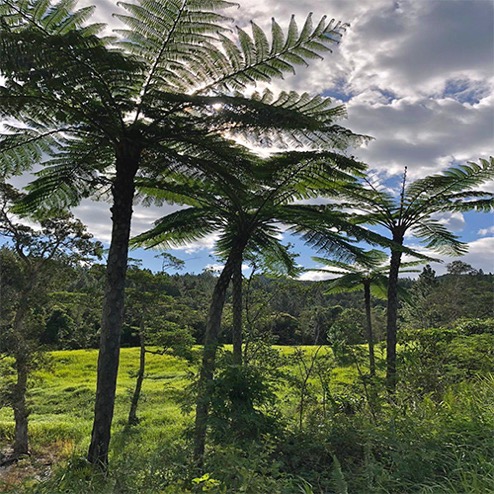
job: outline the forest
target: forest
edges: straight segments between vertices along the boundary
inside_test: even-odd
[[[347,110],[329,97],[281,90],[271,84],[301,67],[317,62],[339,45],[348,25],[323,17],[315,23],[310,13],[299,27],[293,16],[285,29],[273,18],[269,33],[252,21],[249,31],[233,25],[225,10],[236,4],[220,0],[140,0],[122,5],[115,17],[123,25],[110,36],[91,6],[78,8],[77,0],[0,0],[0,492],[25,493],[338,493],[494,493],[494,276],[460,260],[469,246],[442,221],[442,215],[493,212],[494,194],[486,188],[494,178],[494,157],[451,163],[440,172],[417,178],[405,167],[392,188],[375,182],[369,167],[351,153],[372,139],[339,125]],[[214,252],[221,265],[219,272],[187,273],[187,265],[169,251],[215,234]],[[109,246],[102,245],[70,211],[87,199],[110,203]],[[286,231],[312,249],[325,281],[300,281],[307,268],[298,264],[295,246],[284,240]],[[164,214],[141,234],[130,233],[136,208],[155,207]],[[151,272],[132,258],[132,248],[157,249],[162,260],[162,271]],[[446,274],[437,276],[430,263],[446,260]],[[15,185],[20,176],[29,183],[22,189]]]

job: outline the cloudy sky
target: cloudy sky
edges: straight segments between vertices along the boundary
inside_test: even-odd
[[[271,17],[275,17],[280,25],[286,26],[292,13],[302,25],[309,12],[313,12],[315,20],[324,15],[350,24],[339,46],[322,61],[316,61],[308,68],[299,68],[297,75],[275,83],[275,87],[323,94],[347,105],[348,119],[341,123],[355,132],[371,135],[375,139],[365,148],[358,149],[355,154],[369,165],[375,178],[384,183],[402,173],[405,165],[411,179],[437,172],[455,162],[472,161],[494,154],[494,0],[324,0],[240,0],[240,8],[228,11],[238,26],[247,27],[251,18],[263,27],[269,28]],[[486,271],[494,272],[494,217],[489,214],[455,214],[442,220],[469,244],[471,250],[462,260]],[[78,208],[77,214],[102,241],[109,239],[108,205],[103,203],[87,203]],[[187,269],[199,271],[206,265],[216,262],[210,257],[214,239],[208,239],[172,253],[187,261]],[[154,211],[137,208],[133,224],[135,234],[147,228],[157,215]],[[116,10],[115,3],[107,0],[82,1],[98,5],[97,16],[106,22],[113,22],[108,14]],[[300,263],[311,268],[310,256],[315,254],[300,246]],[[153,253],[144,253],[144,265],[159,268]],[[141,251],[130,254],[135,258],[141,257]],[[444,267],[434,266],[438,272],[444,272]]]

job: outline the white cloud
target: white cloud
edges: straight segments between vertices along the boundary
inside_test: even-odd
[[[214,263],[212,264],[207,264],[204,269],[207,271],[214,272],[212,273],[218,274],[223,270],[224,266],[223,264]]]
[[[485,237],[468,243],[469,250],[467,254],[461,258],[461,260],[471,265],[476,269],[483,269],[484,272],[494,273],[494,235],[489,237]]]
[[[465,225],[465,221],[464,217],[462,213],[456,212],[452,213],[446,212],[447,213],[442,213],[434,215],[432,217],[449,230],[454,232],[458,232],[463,230]]]
[[[217,274],[221,273],[224,268],[224,264],[218,263],[213,263],[211,264],[207,264],[204,269],[207,271],[213,272],[213,273]],[[251,268],[246,264],[242,264],[242,272],[248,272]]]
[[[375,139],[365,148],[352,152],[372,167],[383,187],[388,186],[384,180],[392,175],[401,175],[406,164],[410,181],[439,171],[454,162],[473,160],[491,155],[494,132],[494,4],[486,0],[371,0],[273,0],[266,2],[243,0],[239,9],[227,9],[226,14],[235,18],[235,23],[248,29],[249,20],[253,19],[269,31],[271,17],[275,17],[283,27],[287,26],[290,16],[294,12],[301,28],[308,12],[314,12],[314,23],[324,14],[351,24],[338,47],[326,55],[324,61],[311,61],[309,67],[297,66],[297,75],[273,82],[276,89],[331,93],[336,102],[346,101],[349,118],[341,123],[356,132],[372,135]],[[98,239],[109,242],[111,231],[109,204],[87,201],[74,211]],[[169,210],[155,211],[137,205],[134,209],[133,235],[151,227],[154,220]],[[482,228],[478,233],[484,237],[470,244],[471,250],[468,256],[488,265],[486,246],[492,247],[492,228]],[[113,0],[99,0],[94,21],[117,25],[118,21],[110,15],[118,9]],[[188,253],[213,249],[217,236],[212,235],[181,248]],[[465,224],[460,214],[441,219],[450,228],[459,232]],[[81,0],[79,7],[95,3],[91,0]],[[17,179],[19,185],[25,185],[25,176]]]
[[[482,236],[486,236],[490,234],[494,234],[494,224],[493,226],[486,228],[480,229],[478,232],[479,235]]]
[[[309,271],[302,274],[298,277],[299,280],[304,281],[322,281],[336,278],[337,276],[333,274],[329,273],[319,272],[321,271]]]
[[[407,246],[423,254],[442,261],[443,262],[428,262],[438,275],[445,274],[447,270],[446,265],[456,260],[460,260],[470,265],[476,269],[482,269],[485,273],[494,272],[494,236],[491,236],[478,239],[467,243],[468,251],[465,255],[457,257],[452,257],[440,255],[419,245],[409,245]],[[417,260],[405,255],[403,259],[404,262]]]
[[[219,233],[214,233],[206,236],[201,239],[188,243],[183,246],[176,247],[175,250],[182,250],[188,254],[194,253],[203,250],[212,250],[219,237]]]

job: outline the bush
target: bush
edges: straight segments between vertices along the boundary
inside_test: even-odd
[[[281,415],[275,407],[276,397],[274,390],[263,373],[253,366],[240,366],[228,365],[219,372],[212,385],[210,422],[213,440],[218,443],[226,443],[242,441],[254,441],[267,434],[275,434],[279,431]]]

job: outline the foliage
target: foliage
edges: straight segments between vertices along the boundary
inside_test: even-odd
[[[276,434],[278,428],[279,414],[276,405],[276,396],[273,388],[269,381],[269,377],[264,375],[258,368],[251,366],[235,366],[229,365],[218,372],[214,379],[210,393],[211,399],[211,419],[210,424],[212,431],[212,439],[219,444],[227,444],[231,442],[237,444],[261,439],[265,434]]]
[[[362,223],[382,227],[388,232],[391,255],[387,293],[387,368],[386,375],[387,387],[391,394],[395,391],[397,382],[396,355],[399,298],[398,293],[398,279],[403,253],[409,253],[421,259],[430,259],[422,253],[408,249],[405,245],[406,234],[415,236],[428,250],[448,255],[463,255],[468,247],[437,219],[437,215],[443,213],[472,211],[489,212],[494,208],[494,194],[481,190],[480,186],[494,177],[494,156],[488,159],[480,159],[478,163],[473,162],[452,166],[441,173],[418,179],[411,183],[407,183],[407,169],[405,169],[399,195],[381,190],[365,178],[363,187],[349,186],[346,194],[350,202],[341,206],[361,211],[359,218]]]
[[[491,318],[484,320],[462,320],[452,328],[435,328],[415,330],[409,330],[402,335],[402,340],[405,345],[404,351],[400,353],[404,366],[404,386],[411,388],[413,394],[440,396],[449,385],[470,379],[475,376],[484,376],[494,372],[494,343],[493,322]]]
[[[283,415],[277,434],[264,436],[258,441],[216,443],[208,450],[205,466],[208,478],[220,482],[211,492],[235,492],[298,494],[303,485],[314,493],[335,493],[347,486],[348,492],[379,494],[384,492],[481,494],[492,491],[494,477],[492,429],[494,425],[494,383],[492,376],[470,377],[445,389],[438,400],[400,386],[393,402],[382,405],[377,422],[373,422],[366,407],[358,404],[362,394],[361,388],[337,382],[344,369],[336,369],[328,386],[335,405],[329,406],[326,414],[313,414],[301,432],[290,425],[294,414],[283,406],[292,392],[286,386],[278,401]],[[192,479],[198,478],[189,460],[190,449],[180,433],[190,418],[181,416],[170,388],[181,389],[187,382],[187,364],[172,357],[150,356],[141,425],[130,430],[124,427],[127,405],[125,389],[131,382],[129,371],[137,366],[138,354],[136,349],[123,349],[112,457],[113,469],[105,476],[96,474],[81,457],[91,418],[92,390],[76,395],[95,375],[97,353],[85,350],[53,352],[53,371],[44,373],[44,383],[34,389],[33,399],[39,412],[32,416],[34,450],[37,454],[57,441],[75,440],[75,452],[68,454],[68,462],[56,465],[50,477],[42,481],[31,479],[22,488],[18,485],[10,492],[36,494],[138,492],[145,494],[194,492]],[[7,412],[0,410],[0,431],[7,431]],[[284,369],[291,373],[297,370],[290,364]],[[282,354],[287,355],[294,350],[285,348]]]
[[[108,465],[108,451],[114,403],[131,219],[137,177],[155,180],[164,176],[219,176],[234,189],[238,184],[237,175],[244,172],[251,152],[233,140],[238,137],[280,147],[301,146],[314,149],[340,150],[367,140],[334,123],[346,113],[341,105],[334,107],[330,99],[292,92],[275,95],[267,88],[262,93],[249,91],[252,86],[268,83],[327,51],[339,40],[346,26],[323,18],[314,26],[309,14],[300,33],[293,17],[286,34],[273,19],[271,43],[261,28],[252,22],[252,35],[237,27],[233,38],[223,9],[234,6],[232,2],[188,0],[183,2],[159,0],[120,4],[125,13],[115,15],[125,25],[110,37],[103,34],[104,25],[91,23],[94,7],[76,10],[77,2],[41,0],[15,2],[6,0],[0,6],[0,77],[1,117],[10,123],[0,135],[0,173],[2,177],[21,173],[40,163],[44,166],[30,187],[30,195],[18,204],[18,211],[70,207],[91,196],[109,196],[112,203],[112,237],[108,257],[102,324],[95,423],[88,459],[104,468]]]

